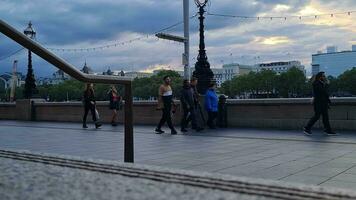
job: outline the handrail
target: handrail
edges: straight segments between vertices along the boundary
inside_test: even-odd
[[[0,32],[45,60],[60,69],[64,72],[76,79],[83,82],[92,83],[117,84],[121,84],[125,86],[125,122],[124,155],[124,162],[134,162],[134,154],[133,131],[133,116],[132,107],[133,103],[132,94],[132,78],[117,76],[97,75],[87,74],[83,73],[76,68],[72,65],[48,50],[40,44],[35,41],[31,39],[8,24],[4,21],[0,19]]]

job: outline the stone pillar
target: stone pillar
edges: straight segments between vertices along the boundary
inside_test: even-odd
[[[16,119],[20,120],[29,121],[31,120],[32,112],[31,99],[17,99],[16,102],[16,110],[15,108],[16,114]]]

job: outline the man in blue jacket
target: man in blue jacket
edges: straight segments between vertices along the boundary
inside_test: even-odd
[[[208,117],[207,124],[210,129],[215,129],[215,120],[217,116],[218,112],[218,97],[215,91],[215,83],[210,83],[209,87],[205,95],[205,107],[208,113]]]

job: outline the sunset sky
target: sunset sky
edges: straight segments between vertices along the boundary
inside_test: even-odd
[[[161,68],[182,70],[181,59],[184,45],[167,41],[158,40],[151,34],[160,29],[182,21],[182,1],[174,0],[78,0],[74,1],[64,0],[53,0],[49,1],[39,0],[28,1],[18,0],[1,0],[0,5],[0,18],[23,32],[30,19],[37,32],[37,41],[47,47],[56,48],[90,48],[127,41],[139,37],[143,37],[139,40],[112,48],[97,49],[97,51],[55,52],[80,69],[85,61],[97,72],[107,70],[109,66],[113,70],[136,71],[150,71]],[[326,46],[335,45],[340,50],[350,50],[352,44],[356,44],[356,23],[352,23],[356,18],[356,12],[348,14],[319,15],[352,11],[356,11],[356,2],[351,0],[257,0],[253,1],[231,0],[211,0],[206,9],[211,13],[230,15],[255,16],[284,16],[288,19],[246,19],[221,17],[206,15],[206,38],[207,54],[212,67],[219,67],[223,64],[233,62],[245,64],[253,64],[261,62],[300,60],[310,72],[311,55],[320,50],[325,51]],[[22,47],[4,36],[0,35],[0,72],[11,71],[11,66],[14,59],[19,60],[19,70],[25,72],[27,63],[26,50],[4,60],[1,59]],[[191,43],[190,62],[193,67],[198,50],[198,19],[194,18],[190,20]],[[49,76],[56,69],[49,64],[35,56],[34,65],[36,76]],[[183,35],[183,25],[179,25],[165,32],[176,35]],[[190,4],[190,15],[192,16],[198,11],[192,0]],[[298,18],[309,14],[310,17]]]

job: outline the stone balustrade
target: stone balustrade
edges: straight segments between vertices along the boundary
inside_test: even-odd
[[[313,107],[309,98],[302,98],[298,99],[249,99],[227,100],[228,120],[228,125],[231,127],[272,128],[277,129],[300,129],[313,114]],[[15,103],[0,103],[0,119],[25,120],[50,121],[82,122],[83,107],[81,102],[47,102],[35,101],[31,104],[31,100],[20,100]],[[356,130],[356,98],[332,98],[332,105],[329,113],[332,126],[338,130]],[[158,122],[161,116],[161,111],[156,109],[157,101],[135,101],[133,106],[134,120],[134,124],[154,125]],[[111,113],[108,102],[97,102],[97,107],[100,114],[101,121],[110,123]],[[178,126],[181,118],[181,110],[178,106],[177,112],[173,116],[173,121]],[[119,121],[123,123],[124,111],[120,109],[119,114]],[[322,128],[321,119],[316,125],[316,127]],[[90,121],[90,113],[87,120]]]

